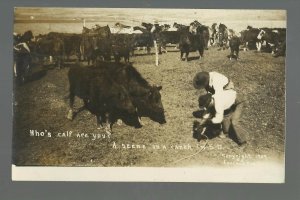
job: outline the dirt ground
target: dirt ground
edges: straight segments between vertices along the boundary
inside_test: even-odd
[[[273,160],[284,161],[285,127],[285,57],[273,58],[271,54],[252,51],[240,52],[240,60],[236,61],[228,59],[229,50],[219,51],[215,46],[204,52],[204,58],[200,60],[196,59],[197,53],[191,53],[192,60],[188,62],[179,60],[179,51],[174,51],[159,56],[160,66],[154,66],[155,55],[146,55],[141,51],[138,55],[129,59],[146,80],[153,84],[162,86],[161,94],[166,116],[167,124],[161,125],[147,118],[142,118],[144,126],[138,129],[124,125],[114,125],[112,135],[107,134],[103,129],[97,129],[95,116],[85,110],[79,112],[73,121],[69,121],[66,117],[68,110],[68,80],[67,75],[69,68],[75,66],[75,62],[67,62],[62,70],[50,65],[44,65],[38,64],[32,68],[31,80],[23,86],[15,86],[14,95],[14,112],[13,161],[15,165],[52,166],[129,166],[168,167],[222,165],[220,166],[242,165],[264,160]],[[197,110],[198,96],[204,91],[198,91],[193,88],[192,81],[195,74],[201,71],[217,71],[229,77],[234,83],[239,96],[244,99],[244,112],[242,117],[243,127],[247,133],[248,144],[240,147],[229,138],[222,139],[217,137],[209,140],[203,140],[199,142],[192,137],[193,111]],[[82,106],[81,100],[77,98],[75,104],[77,109]],[[70,137],[67,132],[73,131]],[[87,63],[81,63],[82,67]]]

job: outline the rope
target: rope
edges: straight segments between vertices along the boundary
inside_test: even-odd
[[[199,150],[195,153],[191,155],[184,157],[178,160],[176,160],[170,163],[177,163],[181,161],[195,156],[201,152],[205,149],[208,143],[208,137],[206,135],[202,135],[206,138],[206,142],[204,146]]]

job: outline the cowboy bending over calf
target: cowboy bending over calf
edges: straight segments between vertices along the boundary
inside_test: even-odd
[[[229,89],[230,90],[225,90],[221,93],[214,94],[208,93],[199,97],[199,105],[200,109],[202,109],[206,111],[203,116],[205,124],[199,124],[206,126],[212,125],[221,124],[223,132],[221,132],[220,137],[223,138],[227,136],[227,135],[231,137],[238,145],[242,145],[246,143],[246,134],[244,130],[240,125],[240,122],[242,110],[242,103],[236,100],[237,95],[235,90]]]

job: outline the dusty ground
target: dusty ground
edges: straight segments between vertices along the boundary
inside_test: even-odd
[[[160,56],[160,64],[157,68],[154,64],[154,55],[144,55],[131,58],[133,64],[143,76],[152,84],[162,85],[162,100],[166,113],[167,124],[161,125],[143,117],[144,126],[140,130],[124,125],[114,125],[112,135],[107,135],[104,130],[97,129],[95,117],[87,111],[80,112],[72,122],[65,118],[68,110],[68,85],[67,72],[75,63],[67,63],[63,69],[58,69],[50,65],[36,65],[32,71],[32,80],[23,86],[15,87],[14,118],[14,145],[13,160],[15,164],[20,165],[92,166],[184,166],[248,164],[253,161],[268,160],[282,160],[284,156],[285,126],[285,57],[273,58],[271,54],[249,51],[240,53],[240,61],[230,61],[227,57],[229,50],[219,51],[215,47],[205,52],[205,57],[201,60],[196,59],[186,62],[179,60],[179,52],[170,52]],[[205,140],[198,142],[192,136],[193,111],[197,110],[197,99],[201,92],[194,89],[192,85],[193,76],[198,72],[203,70],[220,72],[232,79],[239,94],[245,101],[243,120],[243,128],[248,132],[248,144],[242,148],[228,138],[223,139],[217,138],[210,139],[204,149]],[[44,131],[51,132],[51,137],[38,135],[30,136],[30,130]],[[58,133],[72,131],[72,135],[68,137],[58,137],[63,135]],[[75,107],[79,108],[83,103],[77,98]],[[77,137],[77,133],[86,133],[86,137]],[[93,139],[93,134],[97,135],[98,139]],[[191,57],[199,55],[192,52]],[[193,157],[182,159],[196,153]]]

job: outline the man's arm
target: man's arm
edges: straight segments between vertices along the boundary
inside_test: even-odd
[[[214,117],[211,120],[213,124],[217,124],[222,122],[223,121],[224,109],[222,103],[222,98],[220,93],[214,95],[214,104],[216,113]]]

